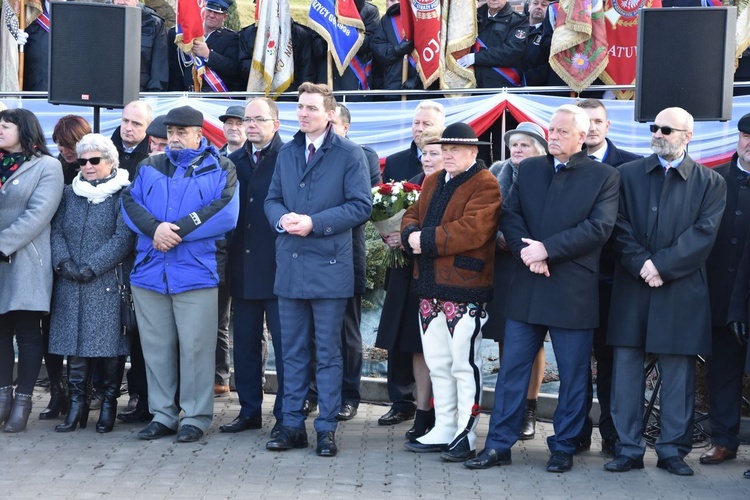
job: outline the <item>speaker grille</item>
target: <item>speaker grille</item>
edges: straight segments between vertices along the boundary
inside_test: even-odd
[[[50,31],[50,79],[49,102],[56,104],[98,105],[108,107],[122,107],[129,102],[138,98],[140,65],[140,9],[109,5],[65,2],[51,4],[52,27]]]
[[[636,80],[636,121],[651,121],[664,108],[678,106],[690,112],[696,120],[727,120],[731,118],[734,33],[735,12],[728,8],[642,9],[639,22],[638,69]]]

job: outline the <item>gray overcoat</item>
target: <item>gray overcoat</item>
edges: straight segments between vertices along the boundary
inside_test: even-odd
[[[56,268],[64,259],[71,259],[81,268],[89,266],[97,276],[90,283],[80,283],[58,277],[55,283],[52,305],[49,351],[56,354],[90,357],[112,357],[128,354],[128,340],[122,331],[120,320],[120,301],[115,270],[117,264],[132,254],[136,237],[124,222],[120,208],[120,191],[99,204],[91,204],[86,198],[76,195],[71,186],[66,186],[60,206],[52,222],[52,262]]]
[[[50,222],[58,207],[64,186],[62,167],[58,160],[46,155],[33,158],[23,163],[7,180],[0,189],[0,252],[11,257],[11,263],[0,262],[0,314],[20,310],[49,312],[53,277],[50,250]]]

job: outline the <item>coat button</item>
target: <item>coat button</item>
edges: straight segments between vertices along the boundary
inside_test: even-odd
[[[249,222],[246,227],[248,229],[252,228],[251,227],[251,225]]]
[[[246,254],[250,254],[250,250],[248,249],[246,249],[245,252]]]
[[[656,212],[657,211],[657,207],[655,206],[651,208],[652,213],[653,212]]]
[[[336,262],[336,259],[333,259],[329,261],[329,264],[336,264],[337,260]]]
[[[251,204],[254,200],[255,199],[251,197],[250,199],[249,197],[249,201]]]
[[[325,228],[325,233],[332,233],[332,228],[329,226]]]
[[[732,238],[730,241],[732,245],[736,245],[738,243],[738,239],[736,238]]]
[[[728,271],[731,273],[733,273],[737,270],[735,268],[731,267],[729,269],[728,267]]]
[[[304,181],[300,183],[299,186],[301,187],[305,187],[305,183]]]
[[[297,258],[298,256],[298,255],[296,252],[292,254],[293,259],[294,258]]]
[[[736,210],[735,215],[738,216],[742,215],[743,211],[742,213],[742,210]]]
[[[109,292],[110,290],[110,288],[108,287],[104,289],[106,290],[104,291]]]

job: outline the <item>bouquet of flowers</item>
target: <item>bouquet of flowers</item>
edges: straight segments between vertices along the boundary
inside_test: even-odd
[[[383,238],[392,233],[400,231],[402,218],[407,208],[414,204],[418,198],[421,186],[407,182],[390,182],[388,183],[381,183],[372,188],[373,200],[373,208],[371,218],[374,226]],[[389,248],[384,257],[384,264],[389,267],[403,267],[406,261],[403,251],[398,248]]]

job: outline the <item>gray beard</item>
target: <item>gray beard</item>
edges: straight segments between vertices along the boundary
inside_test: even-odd
[[[672,145],[664,138],[652,137],[650,144],[652,151],[666,160],[671,161],[676,159],[683,155],[683,151],[679,145],[677,146]]]

